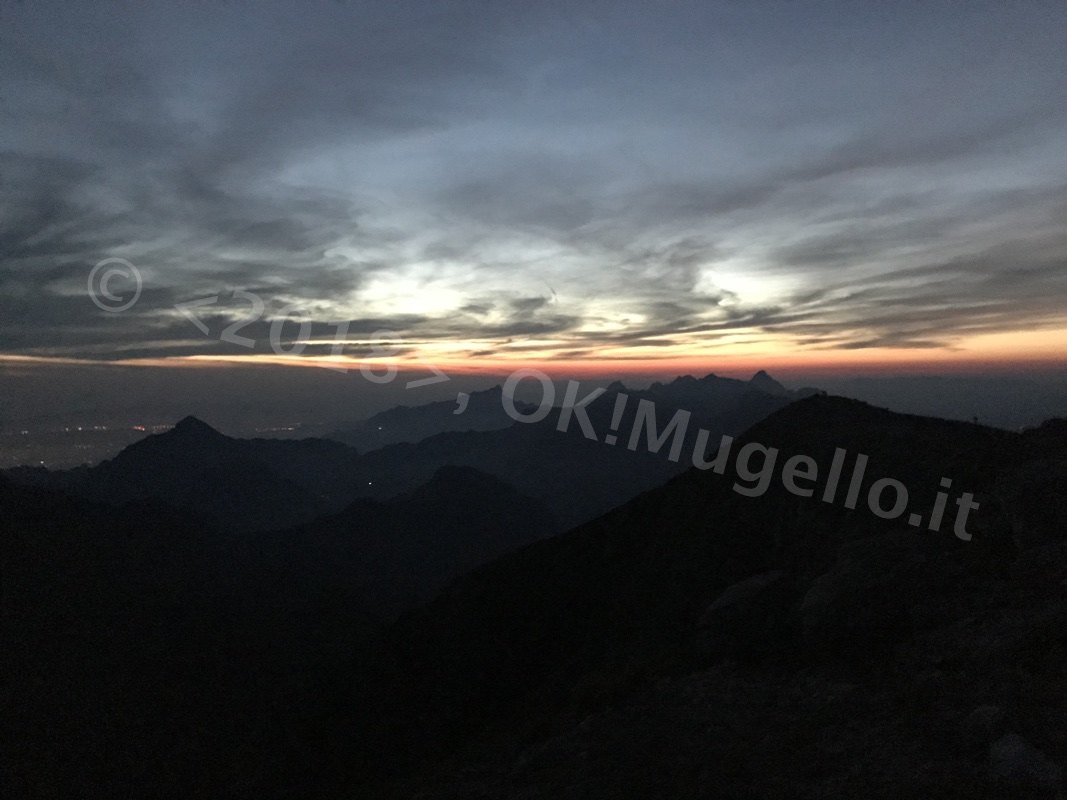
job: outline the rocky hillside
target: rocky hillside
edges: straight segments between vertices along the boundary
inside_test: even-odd
[[[320,556],[308,558],[292,535],[221,541],[198,521],[144,503],[116,511],[0,482],[4,583],[3,787],[18,797],[68,797],[92,786],[109,796],[534,798],[701,797],[717,798],[1058,797],[1067,748],[1067,423],[1059,419],[1022,434],[893,413],[839,398],[814,396],[782,408],[737,438],[718,472],[715,440],[701,456],[709,469],[693,469],[580,528],[526,546],[462,576],[429,603],[375,630],[338,578],[351,551],[339,528],[303,531]],[[411,518],[438,517],[433,504],[460,505],[471,476],[447,472],[428,495],[398,500]],[[377,518],[376,546],[398,546],[387,509],[355,506],[348,513],[366,529]],[[482,553],[510,518],[499,508],[470,528]],[[883,479],[896,480],[910,497],[895,519],[884,518],[894,498]],[[515,528],[499,537],[515,546],[540,534]],[[517,498],[497,502],[538,523]],[[843,451],[836,491],[828,491],[838,451]],[[960,528],[960,499],[974,507]]]
[[[1067,438],[1062,420],[1019,436],[968,424],[899,415],[838,398],[814,397],[787,408],[751,429],[735,446],[751,442],[779,448],[779,465],[788,455],[810,455],[825,470],[836,448],[869,456],[866,484],[890,475],[912,490],[911,508],[931,509],[943,476],[980,504],[968,522],[970,542],[955,536],[948,514],[940,532],[878,518],[868,509],[793,495],[776,479],[762,497],[745,497],[732,489],[736,475],[694,470],[563,538],[535,545],[473,573],[428,607],[389,630],[356,685],[396,687],[375,713],[389,716],[392,741],[370,732],[356,750],[370,752],[380,740],[394,757],[417,746],[428,767],[421,777],[376,788],[400,796],[420,788],[431,797],[659,797],[1056,796],[1067,749],[1067,691],[1061,677],[1067,664],[1067,480]]]

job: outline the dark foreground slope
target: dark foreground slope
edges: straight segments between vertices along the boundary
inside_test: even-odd
[[[665,797],[1054,796],[1067,747],[1067,630],[1065,524],[1067,513],[1067,437],[1062,421],[1021,436],[967,424],[898,415],[843,399],[815,397],[795,404],[757,425],[742,440],[780,448],[778,467],[789,455],[810,455],[825,475],[836,447],[848,450],[847,476],[857,453],[869,456],[865,491],[875,478],[895,477],[912,491],[911,507],[927,515],[943,476],[981,505],[966,526],[973,539],[964,542],[952,533],[955,505],[939,533],[879,518],[863,507],[852,510],[819,499],[798,497],[783,490],[778,472],[765,496],[745,497],[732,490],[735,475],[692,471],[583,528],[502,559],[460,581],[427,609],[403,618],[358,667],[360,677],[348,711],[353,758],[372,753],[376,767],[392,758],[400,775],[425,758],[423,778],[373,786],[372,796],[432,788],[432,797]]]
[[[453,579],[487,562],[536,541],[560,533],[554,520],[541,503],[488,475],[467,467],[443,467],[426,483],[410,493],[386,501],[360,500],[342,511],[296,528],[245,535],[236,541],[219,571],[246,576],[245,595],[254,598],[287,595],[294,604],[314,597],[329,598],[336,606],[322,611],[320,618],[343,624],[346,606],[374,620],[388,619],[401,610],[429,600]]]
[[[430,604],[373,633],[340,583],[321,583],[302,552],[257,561],[256,548],[221,547],[194,524],[139,505],[123,516],[4,485],[4,651],[3,780],[10,796],[59,796],[602,797],[1053,797],[1067,753],[1066,497],[1067,427],[1061,420],[1021,435],[966,424],[898,415],[839,398],[812,397],[783,408],[734,443],[727,474],[693,470],[574,531],[530,545],[461,577]],[[908,507],[928,518],[942,477],[952,478],[952,497],[940,532],[879,518],[866,507],[867,486],[882,476],[899,480],[913,495]],[[735,492],[735,456],[746,442],[780,448],[772,481],[759,498]],[[790,455],[810,455],[820,467],[814,498],[799,497],[783,489],[780,467]],[[848,451],[843,486],[832,504],[819,498],[836,447]],[[858,453],[870,458],[859,505],[843,507],[845,485]],[[966,542],[952,534],[956,495],[975,494]],[[325,559],[343,561],[343,553],[324,547]]]
[[[247,783],[261,796],[285,777],[299,774],[324,751],[315,743],[329,733],[336,696],[322,687],[343,684],[351,675],[348,663],[377,620],[430,595],[450,579],[505,552],[557,532],[544,507],[493,478],[469,469],[448,467],[410,495],[384,502],[362,501],[313,525],[284,531],[228,536],[212,525],[159,504],[130,504],[119,510],[74,499],[54,491],[13,486],[0,475],[0,572],[4,597],[0,617],[0,673],[4,681],[0,722],[0,786],[5,797],[142,796],[231,796]],[[338,768],[323,771],[336,784]]]

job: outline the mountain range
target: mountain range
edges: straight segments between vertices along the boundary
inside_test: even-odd
[[[650,453],[643,445],[632,450],[587,439],[574,420],[564,432],[558,431],[559,407],[538,423],[518,423],[504,412],[499,388],[470,395],[474,413],[484,422],[502,417],[512,424],[492,430],[447,431],[440,402],[412,408],[402,407],[373,419],[408,424],[413,436],[428,434],[418,442],[384,445],[366,454],[332,439],[232,439],[190,416],[166,433],[149,436],[97,466],[55,472],[39,467],[19,467],[6,472],[16,483],[59,489],[93,501],[119,506],[132,501],[154,499],[204,516],[224,530],[242,532],[290,527],[339,511],[359,499],[385,500],[413,491],[446,466],[469,466],[494,476],[545,504],[563,528],[584,522],[667,480],[686,467],[668,459],[669,452]],[[617,383],[586,407],[595,429],[609,430],[616,396],[625,392],[630,397],[619,431],[632,427],[638,400],[653,402],[660,428],[680,409],[693,412],[685,446],[691,447],[698,425],[709,429],[715,439],[722,434],[734,435],[797,397],[761,372],[748,382],[709,375],[699,380],[687,376],[637,392]],[[531,407],[517,404],[518,413],[528,413]]]
[[[417,406],[401,405],[375,415],[353,428],[336,430],[327,437],[366,452],[396,443],[413,443],[443,432],[490,431],[510,427],[515,421],[505,410],[502,400],[503,391],[500,385],[481,391],[475,391],[468,394],[462,407],[452,400],[440,401]],[[514,400],[514,407],[520,414],[528,414],[537,408],[532,404]]]
[[[737,491],[747,480],[735,459],[723,473],[662,459],[678,471],[667,481],[562,534],[546,502],[463,465],[436,471],[420,487],[390,499],[361,498],[318,520],[266,531],[221,531],[208,517],[147,497],[116,506],[0,477],[3,663],[2,780],[7,797],[71,796],[90,784],[100,795],[422,797],[1060,797],[1067,725],[1067,421],[1054,420],[1022,433],[890,412],[848,399],[815,395],[783,401],[737,435],[734,455],[749,446],[775,450],[780,470],[759,497]],[[949,508],[940,531],[877,515],[865,501],[873,482],[887,477],[908,488],[908,508],[928,519],[943,491]],[[867,463],[859,504],[823,500],[822,487],[838,450]],[[615,402],[588,405],[597,441],[547,425],[545,431],[608,453],[627,452],[603,442]],[[780,466],[800,455],[821,468],[810,498],[788,490]],[[964,541],[949,524],[963,491],[976,502]],[[201,437],[211,458],[219,435],[189,421],[181,433]],[[261,461],[244,454],[236,463],[259,470],[271,446],[257,445]],[[723,415],[692,412],[705,429]],[[535,424],[508,427],[537,441]],[[671,390],[690,397],[688,381]]]

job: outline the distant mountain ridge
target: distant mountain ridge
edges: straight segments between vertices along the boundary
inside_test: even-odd
[[[498,385],[485,390],[469,393],[462,414],[455,414],[458,407],[455,400],[439,401],[417,406],[401,405],[372,416],[356,428],[336,430],[327,437],[367,452],[391,444],[416,442],[439,433],[452,432],[497,430],[511,426],[516,421],[507,414],[502,403],[502,387]],[[527,403],[515,402],[520,413],[531,413],[536,407]]]
[[[736,439],[735,448],[756,444],[816,460],[822,477],[837,448],[870,457],[864,490],[877,477],[900,479],[925,514],[945,477],[980,501],[969,542],[855,509],[788,492],[777,470],[766,495],[746,498],[732,489],[736,475],[692,469],[572,531],[545,537],[543,507],[493,478],[461,467],[438,471],[413,492],[385,502],[361,499],[335,514],[295,528],[222,537],[196,518],[151,501],[118,509],[0,478],[0,572],[3,576],[0,664],[8,681],[0,723],[1,785],[11,796],[29,796],[31,786],[74,797],[89,783],[106,796],[408,797],[566,797],[579,782],[589,798],[671,797],[1055,797],[1062,793],[1064,673],[1067,657],[1067,420],[1053,420],[1021,434],[971,424],[898,414],[842,398],[815,396],[779,408]],[[410,609],[375,631],[362,589],[398,576],[406,602],[437,592],[425,606]],[[189,422],[178,432],[213,448],[214,435]],[[507,547],[509,552],[466,573],[438,592],[444,580]],[[516,426],[537,441],[536,425]]]
[[[517,422],[497,431],[444,432],[415,443],[388,446],[366,454],[362,462],[369,480],[374,480],[376,488],[392,493],[411,490],[438,468],[447,464],[467,465],[486,471],[545,503],[565,529],[585,522],[686,470],[700,428],[707,430],[712,441],[724,434],[736,436],[761,419],[805,395],[783,389],[772,395],[752,386],[750,382],[709,375],[700,379],[685,377],[637,391],[616,382],[583,407],[595,438],[587,438],[576,412],[561,424],[563,415],[558,406],[541,421],[534,423]],[[641,402],[653,404],[656,432],[664,431],[679,412],[688,419],[680,450],[688,455],[679,461],[669,460],[671,444],[651,453],[648,446],[648,427],[642,428],[632,450],[630,446]],[[616,429],[611,429],[616,403],[622,394],[626,395],[625,407]],[[580,403],[592,390],[580,389],[577,399]],[[609,443],[608,434],[618,434],[614,444]]]
[[[438,433],[499,430],[515,424],[516,420],[505,411],[502,385],[497,385],[488,389],[469,393],[464,411],[458,414],[456,400],[445,400],[417,406],[399,406],[377,414],[356,428],[336,431],[326,437],[357,447],[365,453],[390,444],[415,443]],[[619,391],[699,413],[708,403],[736,402],[744,393],[754,390],[776,397],[799,399],[818,391],[814,389],[802,389],[793,393],[760,369],[749,381],[719,377],[711,373],[699,379],[692,376],[680,376],[667,383],[655,382],[646,390],[629,389],[620,380],[610,384],[605,391],[612,396]],[[537,409],[536,404],[515,400],[509,400],[519,415],[529,415]],[[556,397],[556,405],[563,399]]]
[[[356,496],[352,488],[359,452],[331,440],[232,439],[194,417],[186,417],[169,431],[149,436],[127,447],[113,458],[94,467],[52,472],[39,468],[15,468],[7,474],[18,483],[63,489],[90,500],[119,506],[131,502],[152,499],[207,516],[230,530],[250,530],[292,526],[342,508]]]
[[[662,431],[679,411],[690,416],[683,450],[690,453],[698,428],[708,429],[714,441],[721,434],[737,435],[756,422],[804,394],[789,391],[761,371],[750,382],[708,375],[700,379],[687,376],[641,390],[629,390],[619,382],[584,407],[598,440],[586,439],[576,413],[561,432],[559,407],[538,423],[517,422],[506,413],[501,387],[471,394],[466,413],[453,416],[454,402],[441,402],[415,407],[398,407],[375,417],[384,429],[409,424],[417,437],[475,413],[473,420],[489,430],[446,430],[410,443],[385,444],[366,453],[330,439],[233,439],[191,416],[169,431],[144,438],[98,466],[62,471],[26,467],[7,471],[17,483],[67,490],[78,496],[115,505],[152,498],[208,517],[225,530],[244,531],[288,528],[340,510],[361,497],[382,501],[416,490],[444,466],[464,466],[482,470],[545,504],[564,529],[587,521],[680,473],[688,464],[668,460],[669,446],[654,454],[647,450],[647,430],[631,451],[628,438],[642,401],[654,403],[655,425]],[[620,392],[629,398],[618,429],[620,441],[613,445],[605,443]],[[515,402],[516,413],[531,414],[536,407]],[[496,428],[503,417],[510,425]]]
[[[595,771],[605,787],[595,797],[626,796],[635,784],[656,792],[642,760],[651,756],[683,796],[750,796],[745,787],[762,787],[754,796],[776,796],[776,786],[800,786],[822,748],[804,742],[832,732],[848,743],[856,708],[868,708],[862,744],[842,745],[850,756],[828,767],[827,779],[848,776],[848,789],[808,796],[855,797],[856,786],[882,786],[886,773],[911,776],[923,764],[938,763],[929,779],[938,797],[981,775],[997,733],[960,727],[968,713],[997,701],[1019,709],[1044,752],[1055,754],[1063,732],[1041,720],[1062,693],[1058,677],[1067,661],[1067,422],[1054,421],[1021,435],[966,423],[902,415],[837,397],[811,397],[781,410],[750,429],[737,443],[778,448],[781,458],[808,454],[825,469],[837,447],[870,456],[867,484],[886,475],[903,481],[923,509],[930,508],[942,476],[975,493],[983,508],[972,520],[973,542],[960,542],[947,526],[939,534],[787,492],[777,480],[766,495],[748,499],[730,489],[735,477],[693,469],[582,527],[506,556],[458,580],[433,602],[382,632],[379,645],[356,655],[352,697],[354,751],[382,758],[422,743],[424,759],[440,758],[442,743],[465,737],[475,745],[457,761],[478,764],[480,772],[465,774],[446,758],[426,784],[451,797],[477,791],[477,775],[497,775],[497,796],[562,794],[573,775]],[[690,738],[689,745],[649,756],[645,738],[652,735]],[[359,724],[386,717],[403,740],[387,742]],[[715,760],[742,764],[739,774],[704,774],[709,751]],[[869,736],[877,738],[890,766],[871,766]],[[901,717],[919,749],[896,747]],[[735,760],[770,742],[776,743],[754,763]],[[508,748],[506,730],[514,731],[521,757]],[[378,705],[360,687],[397,701]],[[416,790],[398,779],[394,798]],[[1031,668],[1024,676],[1015,660],[1021,651]],[[1056,796],[1011,792],[981,796]],[[678,708],[659,705],[672,693]],[[696,714],[703,724],[685,735]],[[1052,775],[1045,755],[1033,756]]]

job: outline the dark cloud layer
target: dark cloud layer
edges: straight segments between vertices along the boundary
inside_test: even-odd
[[[715,347],[724,335],[786,337],[802,348],[948,347],[977,334],[1062,327],[1067,303],[1067,126],[1067,11],[1062,4],[647,3],[281,3],[167,4],[26,2],[0,8],[0,354],[104,359],[250,353],[217,334],[249,311],[233,291],[252,292],[264,300],[263,318],[241,330],[266,354],[272,320],[294,305],[314,322],[308,353],[329,353],[334,321],[347,320],[353,339],[389,328],[416,342],[470,342],[469,354],[536,351],[551,339],[561,356],[581,358],[611,347]],[[86,295],[92,265],[111,256],[138,266],[145,281],[138,303],[119,315],[100,310]],[[174,306],[213,295],[220,299],[197,313],[213,334],[204,337]]]

